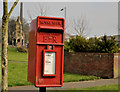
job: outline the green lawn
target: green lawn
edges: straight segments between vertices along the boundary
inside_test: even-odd
[[[64,90],[60,91],[62,90],[53,90],[51,91],[51,90],[47,92],[120,92],[118,90],[118,85],[116,83],[115,85],[111,85],[99,86],[88,88],[81,88],[83,89],[79,88],[75,89]],[[119,84],[119,86],[120,86],[120,85]]]
[[[19,86],[24,85],[28,85],[32,84],[28,82],[27,79],[27,63],[14,63],[16,62],[12,63],[14,62],[9,62],[8,65],[8,86]]]
[[[99,86],[86,88],[74,89],[70,89],[73,90],[118,90],[118,84],[113,84],[115,85],[111,85]],[[120,86],[120,85],[119,84],[119,86]]]
[[[89,76],[81,75],[76,74],[64,73],[63,80],[63,82],[72,82],[85,81],[91,80],[100,79],[100,77],[93,76]]]
[[[8,85],[10,86],[14,86],[27,85],[31,85],[31,83],[27,82],[27,63],[21,63],[9,62],[8,65]],[[74,74],[64,73],[63,79],[64,77],[63,82],[70,82],[79,81],[88,80],[99,79],[99,77],[91,76],[85,76]]]
[[[16,48],[8,47],[8,61],[28,61],[28,53],[22,53],[18,52]]]

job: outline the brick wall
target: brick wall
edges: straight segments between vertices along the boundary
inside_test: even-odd
[[[69,53],[65,53],[65,64],[64,68],[65,72],[74,73],[84,75],[93,75],[105,78],[114,78],[112,77],[116,78],[118,75],[118,55],[120,55],[120,54],[100,53],[89,53],[73,52],[67,52]]]

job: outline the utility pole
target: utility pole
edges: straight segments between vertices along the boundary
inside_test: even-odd
[[[62,7],[61,10],[62,12],[64,9],[64,16],[66,21],[66,5],[63,9]]]
[[[66,5],[63,9],[62,7],[61,10],[62,12],[64,9],[64,13],[65,23],[65,40],[66,38]]]
[[[65,32],[64,38],[65,36],[64,41],[66,40],[66,5],[64,8],[61,8],[61,11],[65,10],[64,11],[65,24],[65,31],[64,34]],[[64,67],[65,67],[65,63],[64,63]],[[65,68],[64,69],[63,71],[65,71]],[[65,59],[64,57],[64,61],[65,61]],[[65,55],[63,56],[65,57]]]

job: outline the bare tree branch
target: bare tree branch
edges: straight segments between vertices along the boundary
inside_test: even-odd
[[[38,4],[38,7],[39,5],[38,9],[40,13],[40,16],[46,16],[48,10],[47,9],[47,5],[46,8],[44,3]]]
[[[74,31],[73,32],[78,34],[80,36],[86,36],[87,24],[86,19],[85,21],[84,17],[80,17],[82,18],[74,19],[73,20],[72,24]]]
[[[27,12],[28,16],[30,19],[31,20],[33,19],[33,15],[35,17],[37,16],[33,14],[36,14],[40,16],[46,16],[48,10],[47,5],[45,8],[44,3],[38,3],[38,5],[34,7],[34,13],[31,14],[29,10]]]
[[[15,7],[19,1],[20,0],[16,0],[11,8],[9,12],[9,16],[10,16]]]
[[[28,8],[27,12],[28,16],[30,19],[30,21],[32,21],[32,17],[30,12]]]

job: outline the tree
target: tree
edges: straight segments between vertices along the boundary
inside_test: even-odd
[[[46,16],[47,14],[48,9],[47,6],[46,7],[44,3],[42,3],[40,4],[39,2],[38,5],[34,8],[34,10],[35,8],[34,13],[31,14],[30,10],[28,8],[27,13],[30,20],[31,22],[33,18],[37,16],[36,15],[38,16],[38,15],[41,16]],[[35,15],[33,14],[37,14]]]
[[[2,22],[0,18],[0,44],[1,42],[2,38],[1,40],[2,36]]]
[[[44,5],[44,3],[40,3],[42,4],[38,4],[38,10],[35,12],[38,12],[40,16],[46,16],[47,14],[47,6]]]
[[[86,30],[87,30],[88,27],[87,22],[85,18],[86,17],[79,17],[81,18],[73,19],[72,23],[71,21],[73,29],[72,32],[78,35],[79,36],[86,36],[87,34]]]
[[[23,33],[25,34],[25,38],[23,39],[25,39],[25,43],[28,43],[28,40],[29,36],[28,38],[29,34],[28,36],[29,32],[28,34],[29,29],[29,25],[25,19],[23,19]]]
[[[11,14],[13,11],[19,0],[16,0],[12,6],[9,12],[8,9],[8,1],[6,0],[4,0],[3,5],[3,9],[2,24],[2,92],[7,92],[8,88],[8,76],[7,72],[8,60],[7,54],[8,40],[8,25],[9,19],[11,15]]]
[[[2,40],[2,38],[1,40],[2,36],[2,26],[0,24],[0,44]]]
[[[16,21],[14,17],[13,17],[9,19],[8,28],[8,44],[11,45],[12,45],[12,34],[16,29]]]
[[[2,38],[1,40],[2,36],[2,27],[0,25],[0,44],[2,40]]]

